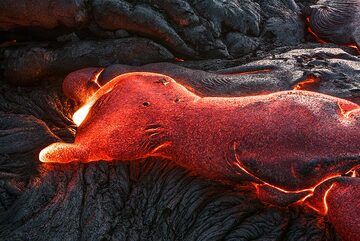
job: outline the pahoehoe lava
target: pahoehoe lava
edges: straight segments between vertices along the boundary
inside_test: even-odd
[[[359,236],[359,167],[355,156],[334,154],[325,157],[317,152],[314,159],[306,159],[313,150],[327,149],[318,136],[331,140],[339,126],[346,128],[345,135],[331,142],[330,146],[342,146],[346,152],[349,127],[358,122],[358,107],[360,103],[360,63],[358,53],[358,1],[278,0],[15,0],[1,0],[0,5],[0,240],[12,241],[27,240],[169,240],[173,241],[196,240],[330,240],[355,241]],[[254,104],[233,127],[217,128],[219,122],[234,118],[225,114],[214,118],[215,107],[208,114],[206,129],[198,124],[204,123],[201,110],[193,119],[182,116],[174,120],[182,106],[195,107],[194,103],[181,97],[171,98],[172,107],[165,115],[149,116],[164,125],[147,125],[144,129],[149,142],[142,136],[135,140],[145,150],[156,150],[149,157],[133,160],[95,160],[85,163],[80,160],[67,163],[44,163],[39,161],[39,152],[52,143],[63,143],[66,155],[80,140],[79,136],[90,136],[89,128],[94,129],[94,144],[108,131],[121,129],[95,119],[115,104],[112,91],[94,99],[94,94],[120,75],[134,72],[151,72],[167,76],[154,80],[154,89],[173,89],[175,82],[200,98],[198,102],[216,98],[233,99],[268,99],[258,104],[259,114]],[[176,128],[181,135],[201,137],[201,155],[200,170],[190,167],[193,159],[188,157],[181,166],[163,152],[173,146],[164,118],[174,127],[192,124],[192,129]],[[205,155],[212,151],[202,147],[239,134],[234,131],[242,125],[252,126],[248,118],[255,116],[259,128],[245,129],[246,140],[215,145],[222,153]],[[159,91],[165,95],[153,101],[146,92],[138,107],[144,113],[157,109],[159,101],[166,104],[167,92]],[[253,159],[243,149],[259,153],[272,139],[268,152],[274,160],[261,159],[260,155]],[[286,105],[263,109],[271,96],[281,103],[297,103],[290,106]],[[307,143],[306,138],[300,138],[306,131],[315,130],[314,141]],[[108,139],[132,142],[129,127],[129,139],[116,133]],[[276,143],[284,143],[289,147],[283,159]],[[216,157],[223,157],[215,170],[203,164],[215,163]],[[324,123],[339,123],[329,131],[319,127]],[[277,110],[263,129],[267,111]],[[191,155],[188,151],[198,149],[195,142],[180,154]],[[262,134],[262,129],[268,133],[287,133],[278,137]],[[319,102],[317,97],[327,95],[333,97]],[[291,159],[291,155],[298,155],[301,160]],[[291,124],[276,126],[277,121]],[[140,113],[132,122],[139,123]],[[127,116],[123,115],[116,120],[121,122]],[[293,92],[291,102],[286,95]],[[123,107],[118,102],[116,112]],[[124,100],[125,106],[132,98]],[[110,149],[117,149],[114,142]]]
[[[312,30],[318,37],[329,42],[347,45],[353,44],[359,47],[360,45],[360,0],[319,0],[317,4],[310,7],[304,11],[309,17],[309,23]]]
[[[97,89],[91,97],[84,95],[77,96],[85,105],[78,110],[82,116],[78,123],[79,126],[74,143],[54,143],[40,152],[40,161],[66,163],[74,161],[87,162],[101,160],[136,160],[149,157],[160,157],[168,159],[177,164],[211,179],[234,182],[248,181],[256,185],[261,194],[263,200],[269,200],[273,203],[284,202],[284,197],[277,198],[268,189],[274,189],[285,195],[290,195],[290,203],[303,200],[312,195],[315,189],[324,182],[347,173],[360,165],[360,110],[357,104],[341,99],[307,91],[288,91],[248,97],[201,97],[193,93],[168,76],[151,73],[135,72],[116,77]],[[84,87],[83,81],[78,81],[78,88],[74,82],[64,82],[64,89],[80,89]]]

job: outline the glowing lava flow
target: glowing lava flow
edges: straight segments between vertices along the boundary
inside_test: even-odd
[[[328,212],[329,206],[327,201],[327,197],[328,197],[330,191],[334,188],[336,184],[334,183],[328,188],[327,188],[322,197],[321,203],[320,207],[316,207],[311,204],[311,202],[306,203],[306,205],[318,213],[322,215],[326,215]],[[313,192],[312,195],[308,197],[304,200],[304,202],[311,197],[311,196],[315,194]],[[321,183],[322,184],[326,182],[325,181]],[[319,187],[320,185],[320,184],[318,185]]]
[[[260,188],[259,184],[265,184],[265,185],[273,188],[281,192],[288,194],[296,194],[304,192],[309,192],[312,194],[316,188],[317,187],[323,183],[327,181],[341,176],[342,175],[333,175],[325,178],[312,187],[310,188],[299,190],[288,190],[278,187],[267,182],[258,177],[246,169],[243,165],[239,159],[238,155],[235,153],[236,143],[233,144],[233,148],[235,155],[235,162],[234,164],[239,167],[242,171],[256,180],[259,183],[251,183],[256,187],[257,191]],[[302,200],[305,201],[305,199],[309,196],[306,196],[306,198]]]
[[[177,164],[209,179],[238,183],[243,182],[252,183],[256,188],[258,196],[262,201],[280,206],[303,203],[320,213],[329,215],[339,233],[346,237],[350,231],[356,234],[350,237],[360,237],[360,227],[356,222],[347,227],[352,205],[358,205],[360,199],[358,179],[343,175],[356,175],[356,170],[360,165],[360,116],[359,105],[345,100],[313,92],[300,90],[317,82],[311,77],[295,86],[295,90],[247,97],[200,97],[168,76],[153,73],[135,72],[118,76],[101,87],[93,79],[89,85],[84,78],[93,76],[97,69],[85,70],[79,81],[64,81],[64,87],[69,95],[77,94],[73,90],[80,90],[80,96],[75,96],[77,101],[84,104],[73,116],[75,123],[79,126],[74,143],[53,143],[40,152],[39,159],[43,162],[68,163],[74,161],[89,162],[101,160],[125,160],[130,161],[150,157],[164,157]],[[337,195],[347,195],[347,199],[338,201]],[[67,80],[76,79],[76,74]]]
[[[353,105],[348,105],[345,103],[343,103],[339,102],[338,104],[337,102],[341,115],[346,119],[348,119],[350,116],[351,115],[355,114],[356,111],[357,113],[360,109],[360,107]]]
[[[305,90],[309,87],[319,82],[319,78],[313,75],[309,75],[306,79],[300,82],[293,87],[293,90]]]
[[[99,85],[98,81],[99,75],[103,72],[103,68],[90,68],[85,71],[81,70],[73,73],[65,78],[63,86],[65,94],[70,98],[74,98],[78,102],[84,104],[73,114],[72,118],[75,124],[79,127],[84,120],[85,120],[92,107],[100,97],[112,90],[112,88],[107,89],[106,91]],[[108,86],[112,85],[110,82]],[[73,96],[78,95],[75,97]]]
[[[329,189],[327,189],[323,198],[324,209],[324,213],[322,214],[326,215],[328,211],[329,207],[328,208],[327,197],[329,193],[336,184],[332,184]]]
[[[360,162],[355,158],[359,153],[360,126],[357,117],[359,112],[355,111],[348,117],[348,121],[340,121],[342,116],[337,105],[339,103],[348,110],[358,108],[358,105],[341,99],[307,91],[285,91],[272,94],[247,97],[201,97],[193,93],[169,77],[162,75],[150,73],[135,72],[116,77],[96,91],[90,99],[74,115],[74,120],[79,127],[75,144],[67,144],[66,148],[61,148],[62,155],[49,148],[42,156],[42,162],[69,162],[73,159],[86,162],[100,160],[131,160],[152,156],[165,156],[179,164],[210,178],[223,179],[239,178],[239,174],[233,170],[242,170],[240,177],[260,184],[264,184],[285,193],[312,192],[316,185],[331,177],[343,174]],[[308,168],[310,160],[314,160],[311,165],[319,166],[316,171],[310,170],[304,174],[302,170]],[[231,170],[223,160],[234,160]],[[157,126],[151,135],[147,132],[148,126]],[[102,110],[92,112],[95,103]],[[87,128],[80,128],[83,121],[87,122]],[[204,159],[209,158],[206,166],[202,165]],[[92,142],[81,143],[84,138]],[[90,129],[97,132],[85,132]],[[82,152],[77,151],[81,145]],[[343,156],[350,158],[338,159]],[[322,162],[327,163],[323,168]]]
[[[72,118],[74,122],[77,126],[80,126],[81,124],[85,119],[89,112],[91,108],[94,104],[97,101],[94,99],[90,100],[89,100],[86,104],[81,107],[74,113]]]
[[[96,102],[99,98],[108,93],[111,92],[114,85],[114,83],[112,83],[111,81],[105,85],[93,94],[82,107],[81,107],[74,113],[73,118],[74,123],[78,126],[82,125],[81,124],[86,118],[90,111],[92,107]],[[102,88],[105,87],[106,85],[106,88]]]
[[[327,43],[327,42],[323,40],[311,29],[310,24],[310,17],[307,17],[306,19],[306,23],[308,27],[307,26],[307,30],[313,37],[318,43],[323,44]]]

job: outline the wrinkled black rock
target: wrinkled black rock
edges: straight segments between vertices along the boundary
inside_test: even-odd
[[[68,43],[62,46],[56,47],[48,46],[28,46],[20,48],[4,50],[4,60],[2,64],[3,74],[6,79],[14,80],[16,84],[25,85],[36,82],[45,77],[53,75],[62,75],[68,73],[77,69],[92,66],[107,66],[112,64],[123,63],[136,65],[164,61],[169,61],[174,60],[174,56],[166,49],[150,40],[141,38],[124,38],[124,39],[97,41],[85,41]]]
[[[75,31],[80,35],[85,30],[101,38],[120,38],[123,34],[117,35],[118,31],[126,30],[135,36],[143,36],[161,43],[177,56],[184,57],[188,59],[207,58],[231,58],[238,57],[261,48],[274,48],[274,46],[295,45],[303,41],[304,27],[300,12],[300,7],[292,0],[261,0],[257,1],[243,0],[230,1],[212,0],[203,1],[183,0],[170,0],[162,1],[138,0],[134,1],[116,0],[67,1],[61,0],[32,1],[18,0],[5,0],[0,3],[0,30],[19,30],[16,35],[5,32],[5,39],[10,40],[25,37],[22,33],[28,29],[58,30],[60,36],[65,28],[68,32]],[[83,38],[91,38],[91,34]],[[40,34],[42,39],[44,34]]]
[[[170,63],[158,63],[141,66],[113,65],[106,68],[99,76],[99,83],[104,84],[118,75],[130,72],[146,71],[159,73],[170,76],[179,82],[191,87],[197,91],[199,95],[212,96],[243,96],[267,93],[286,90],[299,89],[318,92],[339,97],[360,103],[360,63],[359,58],[353,56],[340,49],[328,48],[316,48],[310,49],[292,50],[243,65],[212,71],[195,70]],[[312,77],[315,78],[317,82],[307,84],[300,86],[303,82]]]
[[[316,5],[313,5],[304,9],[304,13],[309,17],[309,22],[311,29],[315,32],[317,36],[326,41],[341,44],[350,44],[360,46],[360,0],[328,0],[324,1],[318,1]]]

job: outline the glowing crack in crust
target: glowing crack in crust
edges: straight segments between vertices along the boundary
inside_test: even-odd
[[[293,90],[308,90],[306,89],[311,88],[311,86],[317,84],[319,82],[319,78],[313,75],[308,75],[306,79],[296,84],[293,88]]]
[[[120,75],[96,90],[91,97],[79,97],[79,103],[85,103],[73,117],[79,126],[74,143],[54,143],[40,152],[41,162],[51,162],[66,163],[74,161],[90,162],[100,160],[135,160],[153,156],[167,158],[181,166],[196,172],[208,178],[232,182],[247,181],[255,185],[260,199],[273,204],[286,205],[293,203],[304,203],[312,208],[315,193],[323,183],[327,183],[355,170],[360,164],[360,110],[357,104],[341,99],[317,93],[298,90],[278,92],[273,94],[243,97],[200,97],[167,76],[158,74],[141,72]],[[338,185],[332,185],[324,195],[319,210],[331,210],[326,201]]]
[[[360,0],[319,0],[316,4],[304,9],[304,12],[306,16],[306,22],[308,25],[308,32],[313,35],[317,42],[321,43],[332,42],[340,45],[344,45],[353,48],[360,54],[360,13]]]

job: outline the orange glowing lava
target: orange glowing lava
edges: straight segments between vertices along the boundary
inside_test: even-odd
[[[319,37],[311,28],[309,25],[310,23],[310,17],[307,17],[306,20],[307,26],[308,24],[307,30],[312,36],[316,41],[317,42],[321,44],[326,44],[327,42]]]
[[[239,159],[238,155],[235,152],[235,163],[233,163],[237,166],[244,172],[248,175],[252,177],[259,182],[257,183],[252,183],[258,190],[258,188],[259,183],[264,184],[273,188],[281,192],[288,194],[305,192],[309,192],[313,193],[316,188],[317,187],[323,183],[331,179],[342,176],[340,174],[336,175],[331,175],[318,182],[317,184],[310,188],[299,190],[288,190],[278,187],[267,182],[258,177],[250,172],[244,167],[242,163]],[[233,149],[235,150],[236,144],[235,142],[233,145]],[[308,196],[302,200],[305,201],[305,200]],[[313,194],[309,195],[310,196]]]
[[[344,103],[341,102],[337,103],[342,117],[346,119],[347,119],[352,115],[359,111],[360,107],[357,105],[350,102],[348,103]]]
[[[306,79],[300,82],[293,87],[293,90],[305,90],[309,88],[311,86],[319,82],[319,78],[313,75],[309,75]]]
[[[346,46],[353,49],[360,55],[360,48],[357,46],[353,44],[347,44]]]
[[[355,170],[351,170],[345,174],[348,174],[346,175],[352,174],[349,176],[354,177],[358,177],[357,171]]]
[[[328,195],[331,190],[336,184],[334,183],[329,187],[331,188],[327,189],[323,198],[323,203],[325,208],[324,211],[324,213],[322,214],[326,215],[328,211],[329,207],[328,208],[327,197]]]
[[[89,100],[86,104],[81,107],[74,113],[72,118],[74,122],[77,126],[80,126],[81,124],[85,119],[94,103],[96,102],[96,99],[91,99],[93,100]]]
[[[323,183],[339,177],[360,165],[359,155],[360,145],[360,119],[357,104],[337,98],[309,91],[300,91],[305,87],[316,82],[311,76],[296,87],[296,91],[285,91],[271,94],[246,97],[203,97],[197,95],[168,76],[143,72],[135,72],[118,76],[97,89],[92,95],[86,95],[86,102],[73,116],[74,122],[79,126],[74,143],[54,143],[41,151],[39,158],[42,162],[53,162],[66,163],[74,161],[90,162],[100,160],[136,160],[149,157],[162,157],[170,160],[181,166],[211,179],[233,181],[250,181],[256,188],[258,193],[265,186],[283,195],[297,195],[300,204],[313,196],[316,189]],[[322,196],[327,212],[327,197],[333,185]],[[87,88],[83,81],[79,81],[79,88]],[[74,82],[65,82],[70,86],[65,86],[68,91]],[[87,76],[93,76],[94,70],[87,72]],[[271,197],[276,205],[277,198]],[[343,122],[343,116],[349,119]]]
[[[327,215],[329,207],[327,200],[327,198],[329,194],[330,191],[335,187],[336,183],[332,183],[329,188],[327,188],[322,197],[321,204],[320,206],[316,207],[311,204],[311,201],[310,203],[306,203],[306,205],[321,215]],[[313,193],[312,195],[314,195]],[[318,203],[317,205],[319,205]]]
[[[17,42],[17,40],[7,40],[9,41],[5,41],[1,43],[0,44],[0,48],[3,48],[11,46],[16,44]]]

